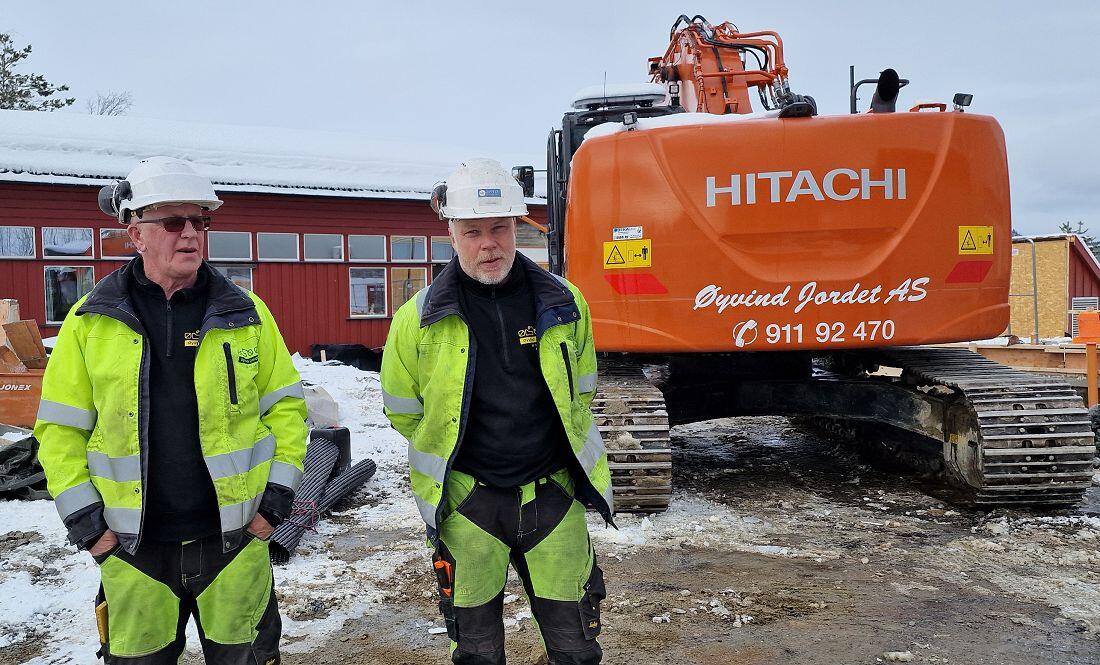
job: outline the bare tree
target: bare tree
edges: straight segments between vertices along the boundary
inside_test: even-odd
[[[109,91],[105,94],[97,91],[94,99],[90,99],[86,101],[86,108],[88,113],[94,115],[120,116],[125,115],[132,106],[132,94],[128,91]]]
[[[50,98],[56,93],[69,91],[68,85],[55,86],[47,81],[43,75],[34,73],[22,74],[15,71],[19,63],[30,55],[32,49],[30,45],[20,48],[14,46],[11,36],[5,33],[0,33],[0,109],[7,109],[37,111],[51,111],[66,107],[74,103],[76,98]]]

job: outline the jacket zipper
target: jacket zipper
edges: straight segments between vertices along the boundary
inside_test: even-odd
[[[499,302],[496,297],[496,289],[494,288],[492,292],[492,299],[497,316],[501,340],[501,348],[503,352],[503,364],[506,372],[511,373],[510,353],[509,348],[502,311]]]
[[[174,358],[172,339],[173,325],[173,312],[171,302],[169,299],[166,303],[166,330],[167,334],[166,345],[166,358]]]
[[[476,357],[476,342],[474,336],[468,333],[468,345],[469,351],[467,359],[467,369],[464,381],[462,398],[460,409],[457,438],[455,446],[447,460],[441,490],[440,502],[437,506],[435,516],[436,520],[435,533],[435,540],[438,541],[440,526],[440,517],[443,509],[446,504],[447,488],[446,482],[463,441],[465,428],[468,418],[470,395],[473,385]],[[469,325],[462,316],[458,315],[459,319],[463,321],[469,332]]]
[[[231,404],[238,405],[238,399],[235,374],[232,357],[231,346],[229,342],[225,342],[222,344],[226,362],[229,391]]]
[[[569,361],[567,345],[563,340],[560,345],[561,351],[567,374],[568,382],[570,393],[570,399],[572,402],[575,398],[573,377],[571,365]]]

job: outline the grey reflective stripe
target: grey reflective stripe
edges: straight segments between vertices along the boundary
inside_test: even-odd
[[[300,381],[268,393],[259,399],[259,411],[260,415],[264,415],[280,400],[285,397],[294,397],[304,399],[304,394],[301,382]]]
[[[258,441],[250,448],[243,449],[227,453],[209,456],[204,458],[207,467],[212,479],[224,478],[244,473],[274,457],[276,441],[273,435],[269,435]]]
[[[436,528],[436,507],[423,499],[414,493],[413,496],[422,518],[429,527]]]
[[[116,482],[140,481],[142,479],[140,459],[139,455],[134,455],[122,457],[111,457],[102,453],[88,450],[86,454],[90,475],[106,479]]]
[[[292,490],[296,491],[300,483],[303,476],[303,471],[291,464],[273,460],[268,477],[268,482],[284,486]]]
[[[613,490],[611,482],[609,482],[607,487],[602,493],[603,498],[607,502],[608,508],[611,514],[614,514],[615,510],[614,501]]]
[[[428,292],[431,286],[419,290],[415,296],[416,302],[416,307],[418,315],[418,324],[422,319],[424,310],[426,305]]]
[[[429,476],[439,483],[443,483],[446,471],[447,460],[434,454],[422,452],[414,448],[411,441],[408,447],[409,460],[411,468],[422,474]]]
[[[62,519],[86,507],[103,502],[101,497],[90,481],[86,481],[61,492],[55,499],[55,507]]]
[[[583,449],[577,455],[577,459],[585,473],[589,475],[605,452],[605,448],[599,431],[595,423],[591,423]]]
[[[579,392],[591,392],[596,389],[597,379],[597,373],[589,373],[591,374],[580,375],[577,380],[577,387]]]
[[[37,419],[55,424],[67,426],[89,431],[93,430],[97,419],[97,412],[86,410],[64,404],[43,399],[40,403]]]
[[[241,529],[248,525],[255,515],[259,506],[262,496],[262,494],[248,500],[235,504],[224,506],[220,508],[220,518],[223,532],[227,532]]]
[[[117,534],[122,533],[131,534],[135,534],[139,533],[141,521],[141,508],[130,508],[104,507],[104,517],[109,528]]]
[[[565,278],[559,275],[553,273],[549,273],[553,277],[560,283],[568,288],[570,284]]]
[[[401,397],[393,395],[383,389],[383,402],[385,407],[392,413],[406,415],[415,415],[424,413],[423,405],[418,399]]]

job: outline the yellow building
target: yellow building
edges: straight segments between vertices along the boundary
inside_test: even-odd
[[[1008,333],[1022,337],[1032,337],[1034,333],[1037,309],[1040,338],[1072,337],[1074,330],[1073,310],[1100,305],[1100,264],[1081,238],[1071,233],[1045,236],[1015,237],[1012,244],[1011,315]]]

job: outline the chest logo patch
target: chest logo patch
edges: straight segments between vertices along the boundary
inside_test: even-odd
[[[199,347],[199,342],[200,332],[201,331],[197,330],[192,332],[184,332],[184,347]]]
[[[256,349],[243,349],[239,351],[238,362],[242,364],[252,364],[258,362],[258,354]]]
[[[529,326],[526,328],[518,331],[518,338],[521,345],[537,344],[537,336],[534,326]]]

